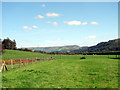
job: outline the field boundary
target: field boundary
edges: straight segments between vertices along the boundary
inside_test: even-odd
[[[36,57],[35,59],[31,58],[33,59],[25,58],[27,59],[16,59],[4,60],[0,61],[2,62],[2,66],[0,68],[0,72],[4,71],[8,71],[14,69],[23,67],[31,64],[36,64],[34,63],[45,61],[56,60],[56,58],[52,57],[46,57],[41,59]]]

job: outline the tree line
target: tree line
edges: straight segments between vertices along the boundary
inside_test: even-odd
[[[4,41],[0,40],[1,42],[2,50],[7,49],[12,50],[16,50],[17,49],[16,45],[16,41],[14,39],[13,41],[8,38],[6,39],[2,40]]]
[[[31,52],[33,51],[27,48],[19,48],[19,50],[16,46],[16,41],[15,40],[11,40],[8,38],[6,39],[3,40],[3,42],[0,38],[0,52],[3,52],[4,54],[4,49],[14,50],[27,51]]]

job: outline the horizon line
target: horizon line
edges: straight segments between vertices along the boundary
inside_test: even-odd
[[[81,47],[89,47],[97,45],[98,43],[111,41],[109,40],[105,40],[107,41],[102,41],[97,43],[97,44],[91,45],[82,45],[82,46],[75,44],[73,44],[69,45],[71,44],[67,45],[61,45],[49,46],[22,46],[17,48],[34,48],[39,47],[43,48],[48,47],[58,47],[67,46],[71,46],[75,45]],[[120,39],[119,36],[118,38],[112,39],[113,40]]]

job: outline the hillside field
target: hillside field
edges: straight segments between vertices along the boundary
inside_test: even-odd
[[[116,59],[110,59],[113,57],[115,57],[115,55],[109,55],[111,56],[105,55],[93,55],[95,56],[89,55],[85,55],[86,59],[81,59],[79,58],[84,56],[80,55],[61,55],[63,56],[57,55],[51,55],[56,58],[56,60],[46,61],[39,62],[23,67],[7,71],[3,72],[2,73],[2,87],[5,88],[118,88],[118,61],[120,60]],[[3,55],[3,59],[10,59],[29,58],[36,58],[34,57],[41,58],[45,56],[48,57],[52,56],[50,55],[45,55],[37,53],[13,50],[6,50],[4,54]],[[107,58],[110,57],[112,57],[111,58]]]

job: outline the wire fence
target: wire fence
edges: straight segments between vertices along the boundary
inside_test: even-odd
[[[39,58],[35,57],[37,58],[34,58],[30,59],[32,58],[18,59],[12,59],[8,60],[10,59],[6,60],[0,60],[2,63],[2,65],[0,69],[0,72],[5,71],[6,71],[18,68],[26,66],[32,64],[36,64],[34,63],[45,61],[56,60],[56,58],[54,57],[47,57]]]
[[[38,62],[46,61],[55,60],[67,60],[65,59],[69,60],[73,60],[74,57],[74,60],[77,60],[81,58],[82,57],[90,58],[94,58],[92,57],[97,58],[101,58],[102,60],[101,55],[92,55],[93,56],[91,57],[91,55],[44,55],[45,56],[37,57],[27,58],[13,59],[6,59],[0,60],[1,64],[2,64],[0,68],[0,72],[8,70],[10,70],[22,67],[32,64],[34,64]],[[118,55],[104,55],[104,58],[115,59],[113,58],[118,58]]]

